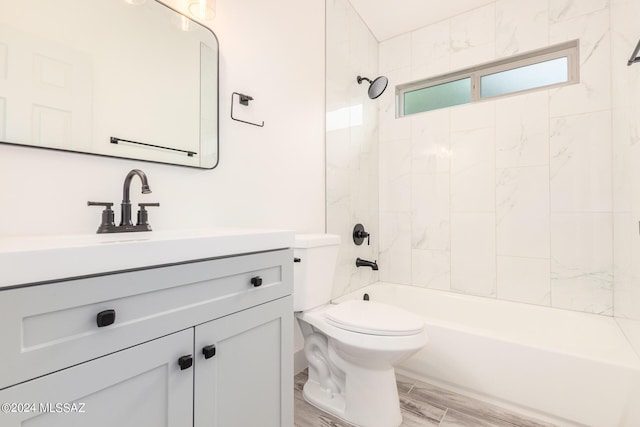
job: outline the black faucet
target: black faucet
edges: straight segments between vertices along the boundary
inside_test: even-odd
[[[359,258],[357,258],[356,261],[356,266],[359,267],[369,267],[373,269],[371,270],[377,271],[378,269],[377,261],[373,261],[373,262]]]
[[[135,175],[139,176],[142,182],[142,194],[147,194],[152,193],[145,173],[138,169],[134,169],[129,172],[125,178],[123,186],[123,199],[121,205],[121,219],[120,226],[132,226],[131,215],[130,188],[132,179]]]
[[[114,219],[114,213],[112,209],[113,203],[109,202],[87,202],[88,206],[104,206],[105,208],[102,213],[102,220],[97,232],[98,234],[105,233],[148,231],[152,231],[151,227],[148,223],[148,213],[145,207],[155,206],[159,206],[159,203],[138,203],[140,208],[137,214],[137,222],[134,226],[131,220],[131,211],[130,190],[131,182],[134,176],[139,176],[142,182],[142,193],[145,194],[151,193],[147,178],[144,172],[138,169],[134,169],[129,172],[125,178],[123,188],[123,199],[121,205],[121,220],[119,226],[115,226]]]

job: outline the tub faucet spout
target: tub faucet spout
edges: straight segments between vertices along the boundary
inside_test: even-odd
[[[357,258],[356,261],[356,266],[359,267],[370,267],[372,270],[377,271],[378,269],[377,261],[373,261],[373,262],[359,258]]]

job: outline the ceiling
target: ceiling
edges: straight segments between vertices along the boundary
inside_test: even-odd
[[[370,29],[379,42],[393,37],[445,19],[455,15],[490,3],[495,0],[349,0],[353,6]]]

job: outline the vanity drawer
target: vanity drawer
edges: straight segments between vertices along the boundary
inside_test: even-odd
[[[291,294],[292,290],[292,251],[288,249],[123,272],[0,291],[0,311],[2,315],[0,334],[4,339],[0,348],[0,389],[119,350]],[[110,313],[115,313],[115,320],[110,324]]]

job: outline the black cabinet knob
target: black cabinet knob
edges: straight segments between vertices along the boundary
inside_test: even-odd
[[[106,310],[101,312],[97,314],[96,322],[98,327],[103,327],[108,326],[114,323],[115,321],[115,317],[116,315],[115,310],[109,309],[111,310]]]
[[[178,363],[180,367],[181,371],[189,368],[193,365],[193,360],[192,355],[186,355],[184,356],[183,356],[178,359]]]
[[[251,283],[254,287],[258,287],[262,285],[262,279],[260,276],[256,276],[251,278]]]
[[[209,345],[204,347],[203,346],[202,352],[205,358],[205,359],[209,359],[216,355],[216,349],[215,345]]]

